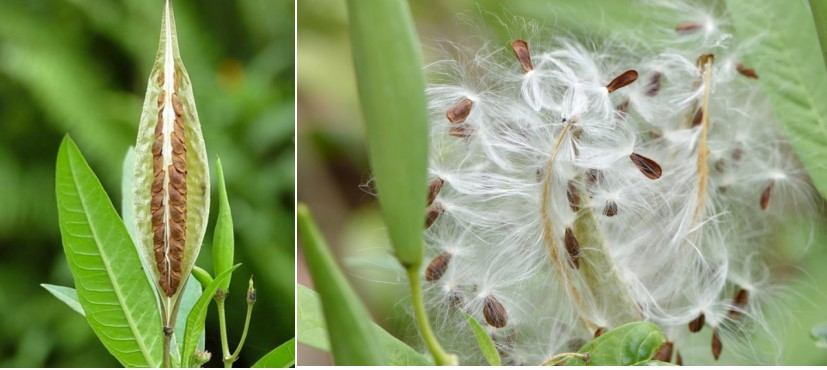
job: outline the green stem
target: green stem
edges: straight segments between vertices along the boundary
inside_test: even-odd
[[[230,357],[229,345],[228,344],[224,303],[226,297],[223,292],[219,291],[216,295],[215,300],[217,306],[219,318],[219,322],[220,336],[222,348],[222,359],[225,359],[224,364],[226,368],[232,367],[232,362],[226,362],[226,359]]]
[[[244,326],[241,338],[237,347],[229,359],[225,358],[224,360],[225,364],[225,367],[231,367],[226,365],[231,364],[236,361],[242,349],[246,339],[248,333],[249,325],[251,320],[252,310],[254,302],[250,302],[252,303],[248,303],[246,317]]]
[[[407,271],[412,294],[412,303],[414,307],[416,320],[421,333],[421,335],[433,357],[436,365],[443,365],[454,366],[458,365],[458,360],[455,355],[446,353],[438,341],[430,325],[425,309],[422,287],[419,277],[419,265],[407,267]]]

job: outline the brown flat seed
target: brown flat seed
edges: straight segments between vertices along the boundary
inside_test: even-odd
[[[683,361],[679,351],[676,351],[676,358],[675,365],[679,366],[683,366]]]
[[[652,74],[649,80],[646,91],[646,95],[651,96],[655,96],[658,92],[660,90],[661,84],[660,80],[662,75],[659,71]]]
[[[615,216],[617,213],[617,203],[612,200],[608,200],[605,205],[602,213],[604,216],[611,217]]]
[[[467,98],[465,98],[460,101],[451,107],[446,113],[446,117],[451,123],[456,124],[464,122],[470,113],[473,105],[473,101]]]
[[[464,139],[469,139],[473,135],[475,130],[471,125],[463,123],[464,124],[459,124],[451,127],[449,131],[449,135],[452,136]]]
[[[507,323],[508,317],[504,307],[493,295],[488,295],[484,300],[483,315],[486,321],[491,326],[497,328],[503,328]]]
[[[736,70],[741,74],[746,77],[754,79],[758,79],[758,76],[754,69],[746,67],[739,63],[737,64],[736,65]]]
[[[718,329],[716,327],[714,330],[713,328],[712,339],[712,352],[713,356],[716,361],[718,360],[721,354],[722,350],[722,343],[718,333]]]
[[[659,164],[653,160],[636,153],[631,153],[630,158],[635,165],[644,175],[650,179],[659,179],[662,175],[662,170]]]
[[[702,312],[697,318],[689,322],[688,326],[690,331],[691,332],[695,333],[701,331],[704,325],[705,321],[705,316]]]
[[[444,184],[444,180],[441,178],[436,178],[429,183],[428,190],[428,195],[427,202],[426,206],[430,206],[434,201],[441,189]]]
[[[579,243],[576,238],[571,228],[566,228],[564,240],[566,249],[568,253],[570,263],[574,268],[579,269],[579,254],[580,250],[579,247]]]
[[[430,207],[426,210],[425,225],[425,229],[430,228],[440,215],[444,212],[444,207],[440,204],[435,204]]]
[[[587,173],[586,174],[586,179],[588,184],[592,186],[598,183],[603,181],[603,174],[601,170],[597,169],[589,169]]]
[[[737,293],[733,301],[733,308],[729,312],[729,317],[734,320],[737,320],[742,314],[744,309],[748,302],[749,292],[745,289],[741,288]]]
[[[570,180],[567,185],[567,195],[570,206],[573,212],[578,212],[580,209],[580,198],[579,191],[576,185],[573,180]]]
[[[618,104],[615,108],[617,112],[624,114],[628,113],[629,108],[629,104],[630,104],[629,100],[624,100],[622,103]]]
[[[427,267],[425,271],[425,277],[427,282],[433,282],[439,280],[444,274],[447,270],[451,258],[451,254],[447,252],[443,252],[438,256],[431,261]]]
[[[673,342],[669,341],[665,341],[653,357],[653,361],[654,360],[665,362],[671,362],[673,350]]]
[[[649,134],[652,139],[657,139],[662,137],[663,135],[661,131],[655,130],[651,130],[650,129]]]
[[[691,33],[698,30],[702,28],[702,25],[697,23],[691,22],[686,22],[677,26],[675,29],[678,33]]]
[[[533,70],[533,66],[527,42],[519,39],[512,42],[511,46],[516,56],[522,67],[523,71],[527,73]]]
[[[774,187],[775,183],[775,179],[771,180],[770,180],[767,186],[762,193],[761,197],[760,204],[762,210],[766,210],[768,208],[771,197],[772,191]]]
[[[692,123],[692,128],[701,124],[703,119],[703,109],[701,106],[696,112],[693,118]]]
[[[743,153],[743,151],[741,148],[737,148],[733,151],[732,155],[732,159],[735,161],[740,161],[742,157]]]
[[[594,333],[594,337],[595,339],[599,337],[605,333],[608,329],[604,327],[599,327]]]
[[[612,80],[606,87],[609,93],[626,86],[634,82],[638,77],[637,71],[633,70],[627,70]]]

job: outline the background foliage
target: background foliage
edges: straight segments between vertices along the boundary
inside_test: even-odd
[[[72,285],[71,276],[61,247],[54,192],[55,157],[62,135],[70,132],[119,209],[121,165],[127,147],[134,144],[148,74],[157,50],[163,1],[159,0],[0,0],[0,221],[0,348],[0,367],[106,367],[119,365],[96,339],[85,320],[51,295],[37,284]],[[294,2],[290,0],[263,0],[211,1],[175,0],[181,52],[191,78],[212,169],[216,155],[221,157],[236,229],[236,261],[244,264],[236,273],[228,300],[228,327],[231,345],[238,341],[244,320],[247,277],[253,273],[259,293],[250,334],[237,366],[247,366],[294,335],[293,271],[294,157],[293,125],[294,109]],[[220,353],[217,320],[211,311],[207,329],[207,348]],[[210,269],[212,231],[207,234],[198,265]],[[212,230],[217,210],[213,207],[208,230]],[[207,366],[220,366],[219,354]]]
[[[397,336],[411,335],[411,317],[407,312],[407,285],[402,271],[395,260],[388,252],[390,248],[371,186],[362,117],[360,112],[348,35],[347,17],[344,0],[303,0],[298,4],[297,71],[298,168],[299,200],[308,204],[327,239],[338,256],[350,279],[378,323]],[[492,0],[410,1],[426,64],[438,59],[437,40],[462,42],[474,37],[481,37],[503,45],[517,37],[526,37],[524,19],[536,22],[542,35],[567,35],[585,41],[604,38],[615,30],[633,28],[642,23],[658,21],[638,10],[635,0],[559,0],[552,2],[532,0],[515,0],[507,2]],[[777,267],[793,294],[784,302],[788,315],[771,318],[772,324],[786,329],[778,340],[785,348],[783,364],[827,365],[827,352],[815,347],[809,331],[817,323],[827,320],[827,296],[824,289],[827,278],[827,235],[823,218],[816,227],[813,236],[800,232],[805,228],[790,224],[790,232],[778,237],[779,246],[812,242],[807,254],[785,256],[789,264]],[[322,352],[300,345],[297,362],[304,365],[324,363],[328,360]],[[312,287],[299,247],[298,283]]]

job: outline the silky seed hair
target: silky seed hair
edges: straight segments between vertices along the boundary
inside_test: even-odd
[[[508,364],[536,365],[559,352],[575,351],[585,342],[628,321],[645,320],[659,325],[668,339],[658,356],[674,363],[711,364],[718,360],[725,344],[732,357],[760,363],[776,361],[780,345],[764,347],[750,339],[754,332],[772,338],[778,335],[767,318],[783,300],[771,267],[783,263],[769,237],[790,220],[812,221],[818,202],[806,173],[785,141],[756,80],[760,73],[741,63],[742,46],[751,41],[734,39],[725,20],[700,3],[651,2],[639,5],[644,12],[658,15],[657,22],[601,42],[544,36],[531,26],[521,27],[512,41],[503,44],[463,42],[441,44],[448,57],[428,66],[430,123],[430,179],[425,217],[426,263],[422,272],[428,311],[441,342],[465,364],[485,364],[460,312],[467,312],[484,325]]]

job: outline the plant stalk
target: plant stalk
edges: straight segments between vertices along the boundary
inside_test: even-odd
[[[432,330],[426,313],[421,283],[419,277],[419,264],[412,266],[407,266],[407,270],[412,296],[412,303],[414,307],[416,321],[421,333],[421,335],[433,357],[436,365],[445,366],[458,366],[458,361],[457,357],[444,351]]]
[[[243,331],[238,345],[236,349],[233,353],[229,358],[224,358],[225,367],[231,367],[232,365],[237,359],[245,342],[248,332],[249,326],[251,319],[253,306],[255,302],[249,302],[247,306],[247,311]]]
[[[227,331],[226,327],[225,304],[226,295],[219,287],[219,292],[217,292],[214,299],[216,303],[218,311],[219,321],[220,337],[222,349],[222,359],[228,359],[230,356],[230,352],[228,342]],[[232,362],[228,362],[224,361],[225,368],[232,367]]]

